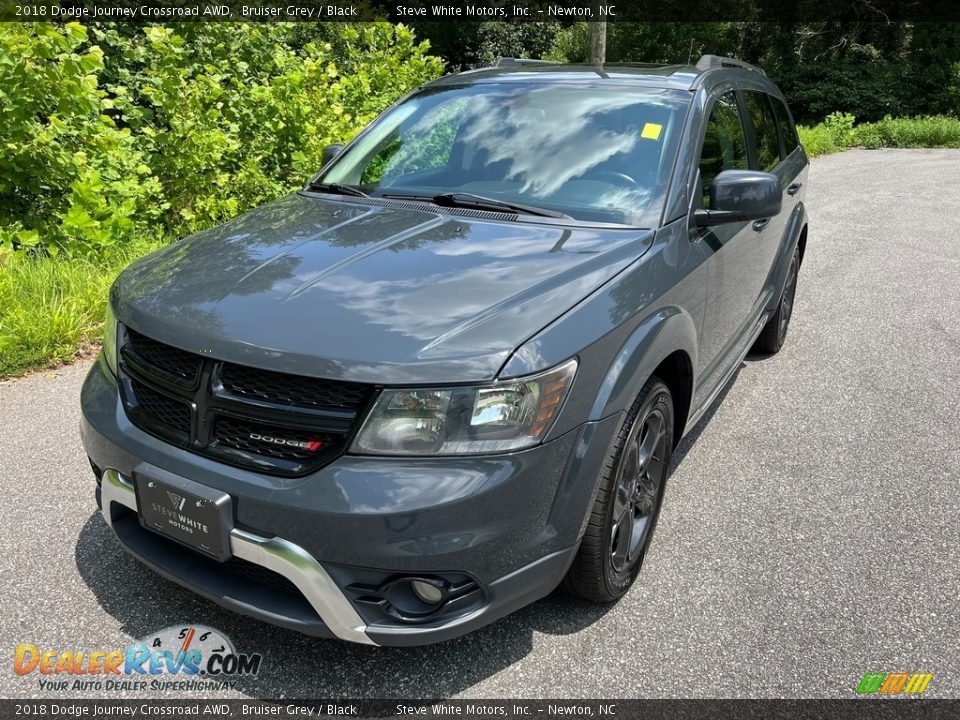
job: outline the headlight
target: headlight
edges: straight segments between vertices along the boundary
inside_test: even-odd
[[[107,306],[106,317],[103,332],[102,348],[101,354],[110,370],[117,376],[117,349],[116,345],[117,337],[117,321],[110,303],[108,299]]]
[[[353,453],[383,455],[461,455],[511,451],[533,446],[540,442],[558,414],[576,371],[577,361],[573,359],[558,367],[538,375],[484,386],[435,389],[399,389],[383,391],[350,448]]]

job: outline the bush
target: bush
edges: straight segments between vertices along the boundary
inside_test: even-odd
[[[811,127],[797,126],[800,139],[808,155],[815,156],[839,151],[850,147],[879,148],[960,148],[960,119],[946,116],[933,116],[913,118],[885,118],[876,122],[856,124],[853,115],[832,112],[823,122]]]
[[[870,148],[891,147],[906,148],[929,147],[947,147],[960,148],[960,119],[942,116],[932,116],[919,118],[886,118],[874,123],[868,123],[858,126],[853,130],[851,144]]]
[[[0,107],[0,248],[96,257],[145,235],[172,236],[205,228],[300,186],[320,167],[323,146],[348,139],[390,103],[443,70],[441,60],[429,56],[407,28],[386,23],[332,24],[305,29],[294,24],[190,24],[136,28],[119,25],[39,24],[0,27],[0,88],[17,88]]]
[[[320,167],[324,146],[347,140],[397,98],[442,72],[442,63],[404,27],[383,23],[271,24],[198,23],[140,28],[121,24],[39,24],[0,25],[0,365],[0,377],[76,356],[77,349],[100,338],[107,289],[118,271],[135,258],[187,232],[202,229],[297,188]]]
[[[161,188],[147,163],[146,155],[129,129],[120,127],[103,111],[111,105],[106,92],[98,87],[98,74],[103,70],[103,53],[97,45],[87,45],[87,28],[73,22],[62,27],[49,24],[5,25],[0,30],[0,88],[8,89],[0,106],[0,209],[0,250],[43,247],[49,253],[65,252],[72,255],[87,255],[129,240],[135,232],[155,221],[160,211],[155,199]]]
[[[836,143],[832,132],[822,123],[811,127],[801,126],[797,127],[799,138],[808,156],[813,157],[836,152],[841,149]]]

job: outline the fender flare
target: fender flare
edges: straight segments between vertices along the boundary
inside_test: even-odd
[[[663,306],[639,323],[622,345],[610,365],[597,393],[590,412],[590,420],[601,419],[618,412],[625,411],[631,406],[639,389],[667,357],[678,351],[683,351],[689,358],[691,369],[691,394],[696,381],[694,376],[697,360],[697,324],[688,312],[678,306]]]
[[[797,247],[804,228],[807,224],[807,215],[804,204],[800,202],[796,206],[789,219],[783,235],[784,241],[780,242],[781,252],[771,272],[771,283],[773,290],[771,302],[767,309],[771,312],[775,312],[780,300],[787,277],[790,261]]]

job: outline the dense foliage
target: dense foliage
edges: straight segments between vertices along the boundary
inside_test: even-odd
[[[932,116],[913,118],[884,118],[879,121],[857,124],[852,114],[836,112],[829,115],[824,121],[811,127],[798,126],[800,139],[808,155],[814,156],[836,152],[849,148],[858,147],[871,149],[886,148],[960,148],[960,118],[943,116]]]
[[[451,72],[470,68],[493,65],[500,57],[541,58],[548,54],[561,33],[562,25],[556,22],[533,22],[509,23],[496,21],[452,22],[420,21],[412,25],[419,37],[428,38],[432,51],[445,59]]]
[[[35,248],[42,253],[94,256],[130,242],[140,234],[177,235],[214,224],[298,186],[320,167],[323,146],[347,139],[399,96],[441,72],[442,63],[404,27],[385,23],[313,25],[215,23],[149,27],[39,24],[0,26],[0,250]]]
[[[707,22],[614,22],[607,25],[607,61],[615,62],[687,63],[706,53],[737,57],[762,66],[787,95],[799,123],[817,122],[833,111],[848,112],[867,122],[887,117],[937,114],[960,115],[960,23],[815,22],[799,23]],[[501,55],[584,62],[590,57],[586,23],[506,23],[420,23],[417,28],[453,67],[488,64]],[[872,13],[868,3],[862,7],[865,15]]]

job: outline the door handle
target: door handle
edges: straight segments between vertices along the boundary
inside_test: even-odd
[[[787,187],[786,193],[792,196],[796,194],[802,188],[802,183],[795,183]]]
[[[764,229],[770,222],[770,218],[763,218],[765,219],[760,219],[753,222],[752,225],[753,230],[758,232]]]

